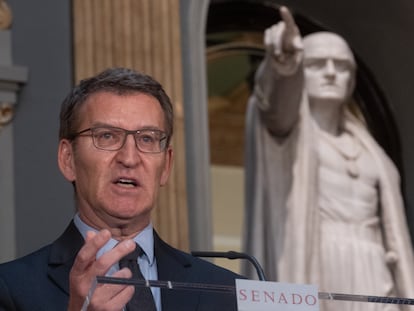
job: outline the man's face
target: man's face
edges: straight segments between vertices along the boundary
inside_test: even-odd
[[[354,63],[352,53],[345,42],[339,37],[333,34],[327,33],[318,33],[310,36],[304,40],[304,59],[305,81],[306,88],[310,101],[333,101],[341,103],[347,100],[352,93],[354,81]]]
[[[62,172],[69,181],[74,181],[76,185],[78,209],[83,220],[96,228],[129,226],[137,231],[141,230],[150,222],[150,212],[155,204],[159,188],[167,183],[172,161],[172,150],[169,146],[166,151],[159,153],[142,153],[137,149],[133,135],[128,135],[124,146],[119,151],[109,151],[97,149],[94,145],[91,136],[78,136],[73,143],[62,140],[59,147],[59,162]],[[139,93],[128,94],[122,96],[107,92],[99,92],[88,98],[80,112],[80,125],[78,131],[97,126],[110,126],[133,130],[148,128],[165,131],[163,111],[157,99],[151,96]]]

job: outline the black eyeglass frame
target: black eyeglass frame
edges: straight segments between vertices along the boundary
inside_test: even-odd
[[[91,127],[80,131],[70,136],[69,140],[75,140],[78,136],[83,136],[87,137],[88,136],[92,137],[92,142],[96,149],[108,151],[117,151],[123,148],[125,144],[128,135],[133,135],[136,147],[140,151],[144,153],[150,153],[154,154],[161,153],[165,151],[167,147],[167,141],[168,135],[164,132],[160,130],[156,129],[146,128],[135,130],[127,130],[122,128],[110,126],[99,126],[95,127]],[[124,134],[122,144],[117,148],[111,149],[113,148],[103,148],[98,146],[96,142],[96,137],[93,132],[98,129],[102,129],[115,130],[122,131]],[[158,133],[160,137],[158,141],[160,147],[160,151],[146,151],[141,149],[138,142],[137,143],[136,135],[143,132],[153,132]],[[89,134],[84,134],[89,131],[92,132]]]

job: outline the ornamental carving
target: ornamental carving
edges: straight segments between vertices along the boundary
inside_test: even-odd
[[[14,109],[12,104],[6,103],[0,103],[0,131],[1,129],[1,128],[11,122],[13,118],[14,114]]]
[[[10,7],[8,5],[5,0],[0,0],[0,30],[4,30],[10,28],[12,21],[12,15]]]

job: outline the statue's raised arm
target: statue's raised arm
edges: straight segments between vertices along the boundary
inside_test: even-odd
[[[289,132],[297,120],[303,85],[303,72],[302,68],[303,50],[302,38],[299,30],[290,11],[285,7],[281,7],[280,10],[281,21],[265,30],[264,37],[264,42],[266,54],[256,74],[256,81],[255,93],[258,99],[258,107],[261,114],[262,118],[270,132],[276,136],[284,136]]]

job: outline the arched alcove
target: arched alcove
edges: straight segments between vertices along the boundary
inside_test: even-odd
[[[262,37],[264,29],[279,21],[278,4],[272,1],[260,0],[221,0],[201,1],[197,4],[182,0],[188,8],[182,9],[188,16],[182,15],[183,31],[187,32],[187,39],[183,35],[183,43],[188,45],[184,53],[184,68],[187,153],[190,219],[191,249],[210,249],[217,244],[207,238],[209,233],[213,233],[217,241],[217,220],[222,221],[226,229],[233,227],[234,233],[229,235],[240,237],[240,223],[243,211],[243,181],[226,178],[236,170],[236,179],[243,178],[244,111],[255,70],[263,55]],[[402,166],[400,141],[392,110],[374,76],[358,53],[354,50],[358,64],[358,83],[355,94],[370,129],[375,137],[398,166],[403,173]],[[292,10],[303,35],[320,30],[336,31],[297,11]],[[217,199],[225,206],[215,207],[218,188],[227,198]],[[238,244],[231,237],[226,241],[236,245]],[[226,167],[217,174],[216,166]],[[222,241],[226,242],[225,233],[218,231],[219,235],[223,233]],[[187,26],[192,20],[191,33]],[[206,239],[200,239],[202,234]],[[221,247],[228,245],[224,242]]]

